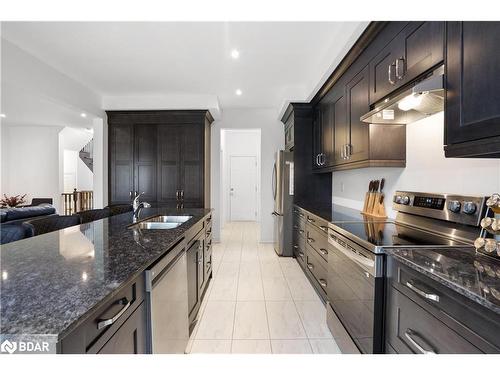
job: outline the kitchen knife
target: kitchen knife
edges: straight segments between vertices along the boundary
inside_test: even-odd
[[[380,199],[380,204],[382,204],[384,199],[384,195],[382,191],[384,187],[385,183],[385,179],[383,177],[380,182],[380,194],[381,192]]]

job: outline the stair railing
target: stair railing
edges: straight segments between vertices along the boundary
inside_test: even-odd
[[[62,201],[63,211],[65,215],[70,215],[82,211],[88,210],[93,208],[93,191],[79,191],[75,188],[73,192],[67,193],[61,193]]]

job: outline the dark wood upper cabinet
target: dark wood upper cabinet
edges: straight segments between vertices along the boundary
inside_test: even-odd
[[[135,192],[145,192],[142,199],[154,205],[182,208],[209,207],[210,161],[210,125],[213,120],[208,111],[108,111],[109,137],[109,204],[130,203]]]
[[[346,86],[346,95],[348,107],[348,124],[350,132],[350,141],[347,148],[347,161],[352,162],[367,160],[369,157],[369,129],[368,125],[360,120],[361,116],[369,111],[370,107],[369,100],[369,67],[365,66]]]
[[[180,189],[181,163],[181,150],[182,126],[171,125],[173,126],[162,126],[158,127],[158,159],[157,163],[158,201],[161,206],[176,206],[178,198],[178,193]]]
[[[500,101],[497,94],[500,83],[500,54],[498,50],[500,43],[500,22],[447,22],[447,47],[445,117],[445,156],[450,157],[500,157]]]
[[[134,190],[137,194],[145,192],[141,199],[150,202],[155,202],[157,199],[156,181],[157,143],[157,133],[158,129],[156,125],[152,124],[153,125],[144,125],[134,126],[134,139],[135,143],[134,162]]]
[[[115,126],[110,126],[109,131],[109,170],[110,174],[109,179],[109,198],[111,202],[120,203],[127,203],[131,201],[134,188],[134,127],[130,124],[122,124]]]
[[[320,157],[323,150],[323,144],[322,140],[323,134],[323,128],[322,113],[321,109],[318,105],[314,111],[314,117],[312,126],[313,130],[312,155],[312,161],[313,169],[320,169],[321,167]]]
[[[344,157],[345,153],[346,147],[350,142],[350,133],[347,112],[346,92],[344,87],[342,84],[333,88],[332,92],[333,106],[333,115],[334,131],[335,135],[334,140],[334,165],[339,165],[347,162],[347,159]]]
[[[444,58],[444,35],[445,23],[441,21],[438,22],[429,21],[425,22],[411,22],[389,43],[370,61],[370,73],[371,77],[370,86],[370,105],[375,103],[399,88],[410,82],[422,74],[443,62]]]

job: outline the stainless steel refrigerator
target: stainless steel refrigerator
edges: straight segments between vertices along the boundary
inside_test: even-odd
[[[274,210],[272,214],[274,219],[274,248],[277,254],[281,256],[293,256],[292,239],[292,225],[293,185],[293,153],[288,151],[280,150],[275,155],[275,160],[273,169],[272,186],[274,201]]]

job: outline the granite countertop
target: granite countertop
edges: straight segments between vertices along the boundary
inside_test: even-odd
[[[412,249],[387,249],[386,254],[395,258],[402,263],[427,276],[447,287],[496,313],[500,315],[500,261],[485,255],[476,253],[473,248],[437,249],[424,249],[414,248]]]
[[[158,208],[148,208],[141,211],[140,219],[158,215],[193,215],[193,218],[174,229],[166,230],[133,230],[127,227],[133,223],[133,216],[131,212],[22,240],[1,246],[0,251],[1,268],[0,325],[2,335],[19,334],[53,336],[60,340],[77,325],[100,306],[100,302],[112,294],[119,288],[138,276],[183,237],[186,231],[210,213],[210,209],[187,209],[180,211]]]
[[[330,203],[306,202],[298,202],[300,203],[295,203],[295,205],[311,213],[320,217],[329,222],[353,221],[357,221],[370,220],[370,218],[362,214],[361,211],[336,204]]]

